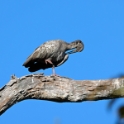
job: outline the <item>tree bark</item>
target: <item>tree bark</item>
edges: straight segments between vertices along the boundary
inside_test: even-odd
[[[20,78],[16,78],[15,76],[12,76],[11,80],[3,87],[0,90],[0,115],[1,115],[8,109],[13,105],[18,102],[27,99],[33,99],[46,100],[58,102],[78,102],[90,100],[99,100],[106,99],[119,98],[124,96],[124,78],[120,78],[105,80],[76,80],[78,81],[74,80],[64,77],[50,76],[45,76],[42,74],[33,74],[35,75],[30,75],[24,76]]]

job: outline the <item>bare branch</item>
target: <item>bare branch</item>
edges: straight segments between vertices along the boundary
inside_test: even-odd
[[[15,76],[12,76],[11,80],[2,88],[0,90],[0,115],[1,115],[9,108],[16,103],[23,100],[28,99],[33,99],[46,100],[58,102],[78,102],[90,100],[98,100],[116,98],[123,97],[124,95],[124,78],[120,78],[105,80],[89,80],[77,81],[64,77],[45,76],[42,74],[36,74],[34,75],[30,75],[24,76],[20,78],[16,78]]]

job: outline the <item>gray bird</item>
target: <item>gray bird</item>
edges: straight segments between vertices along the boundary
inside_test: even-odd
[[[23,66],[25,66],[30,72],[34,72],[38,70],[43,69],[52,68],[52,72],[54,76],[55,74],[55,67],[62,65],[67,59],[68,59],[69,55],[70,54],[78,52],[80,52],[84,49],[84,45],[82,41],[80,40],[76,40],[70,43],[68,43],[62,40],[50,40],[52,41],[48,41],[43,44],[37,48],[35,50],[27,59],[24,63]]]

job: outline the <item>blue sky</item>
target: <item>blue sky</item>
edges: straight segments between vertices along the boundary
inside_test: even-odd
[[[0,43],[1,59],[0,63],[1,67],[0,87],[4,86],[10,79],[11,74],[15,74],[18,78],[24,75],[31,74],[22,65],[25,60],[34,50],[37,47],[47,40],[57,39],[61,39],[70,42],[77,39],[80,39],[84,42],[85,48],[83,52],[70,55],[69,60],[61,66],[55,69],[58,75],[69,77],[76,80],[86,80],[107,79],[112,78],[124,73],[124,69],[123,64],[124,60],[123,56],[124,36],[124,1],[122,0],[117,1],[117,0],[72,0],[39,0],[35,1],[31,0],[20,0],[22,1],[13,0],[9,1],[5,0],[0,0]],[[78,103],[58,103],[39,100],[25,100],[13,106],[3,114],[0,118],[0,123],[9,124],[23,124],[27,123],[34,124],[34,123],[41,124],[56,124],[57,119],[62,124],[113,124],[117,118],[117,114],[116,110],[117,106],[122,103],[117,103],[110,113],[107,109],[108,100],[96,101],[90,101]],[[47,75],[51,75],[52,71],[51,69],[44,70],[46,71],[41,70],[36,73],[43,72]]]

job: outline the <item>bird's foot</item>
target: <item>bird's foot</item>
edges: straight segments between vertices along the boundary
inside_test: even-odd
[[[61,77],[61,76],[56,74],[52,74],[51,77]]]

